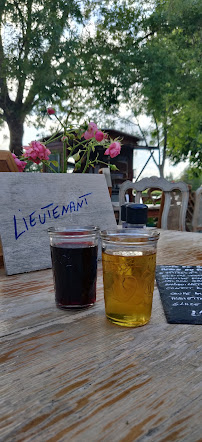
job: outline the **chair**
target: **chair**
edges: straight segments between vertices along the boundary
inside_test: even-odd
[[[195,232],[198,231],[202,231],[202,186],[199,186],[201,187],[197,189],[195,193],[195,202],[193,215],[192,222],[193,231]]]
[[[107,184],[110,196],[111,198],[112,192],[112,184],[110,170],[108,167],[103,168],[99,169],[98,173],[100,174],[104,174],[105,176],[105,177]]]
[[[149,188],[153,188],[162,190],[165,198],[161,221],[161,227],[164,229],[168,229],[168,217],[170,206],[171,208],[172,191],[177,190],[181,192],[182,197],[180,205],[179,216],[179,230],[186,231],[185,224],[186,214],[189,196],[189,192],[187,183],[181,182],[175,182],[177,183],[170,182],[163,178],[153,176],[149,178],[144,178],[139,181],[134,183],[130,181],[126,181],[120,186],[119,193],[119,210],[121,205],[125,203],[125,194],[128,189],[136,190],[135,202],[140,204],[140,199],[143,191]],[[119,212],[119,223],[121,222]]]

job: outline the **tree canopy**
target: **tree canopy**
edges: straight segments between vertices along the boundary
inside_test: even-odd
[[[90,0],[55,0],[23,0],[19,3],[15,0],[1,0],[0,7],[0,119],[8,124],[10,131],[10,149],[19,154],[22,145],[23,127],[25,119],[33,114],[38,116],[38,124],[42,124],[40,119],[47,105],[57,105],[62,112],[67,104],[72,110],[72,118],[86,112],[86,108],[98,108],[106,112],[117,111],[121,103],[125,103],[135,116],[144,112],[153,119],[154,129],[151,135],[159,147],[159,170],[162,175],[167,154],[175,163],[188,158],[191,166],[196,170],[200,170],[202,162],[201,60],[201,0],[152,0],[146,1],[118,0],[109,2],[105,0],[95,2]]]
[[[97,44],[102,41],[104,63],[99,68],[105,70],[106,65],[110,66],[111,84],[114,100],[125,101],[136,116],[143,112],[152,117],[155,127],[152,134],[153,138],[160,148],[160,158],[159,169],[162,174],[167,154],[176,163],[187,158],[196,170],[201,168],[202,158],[202,138],[201,129],[202,125],[201,90],[201,20],[202,10],[200,0],[185,0],[181,1],[167,0],[155,0],[151,2],[142,2],[137,4],[129,0],[117,2],[111,10],[106,9],[103,17],[100,21],[97,36]]]
[[[91,4],[89,0],[80,2],[76,0],[42,0],[23,0],[19,2],[14,0],[2,0],[0,6],[0,119],[8,124],[10,132],[10,149],[19,154],[22,145],[23,125],[26,117],[37,111],[40,117],[47,104],[60,103],[62,108],[63,100],[68,103],[80,93],[80,87],[85,88],[89,86],[89,79],[85,74],[82,59],[82,42],[84,38],[83,31],[88,19]],[[74,108],[75,112],[79,110]]]

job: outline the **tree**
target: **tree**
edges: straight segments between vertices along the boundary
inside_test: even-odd
[[[0,120],[7,123],[10,133],[10,148],[17,156],[21,153],[23,130],[25,119],[34,112],[38,111],[40,118],[47,105],[59,103],[59,108],[63,110],[62,99],[71,106],[71,102],[75,96],[81,94],[80,87],[88,87],[89,81],[84,72],[84,66],[80,61],[80,54],[82,50],[83,31],[85,23],[89,15],[90,1],[86,0],[80,3],[75,0],[66,1],[62,0],[45,0],[41,3],[41,0],[1,0],[0,9]]]
[[[97,35],[97,45],[101,37],[104,50],[100,72],[104,74],[106,63],[109,67],[113,97],[118,101],[124,100],[133,111],[135,115],[145,112],[152,117],[155,127],[151,134],[159,148],[159,160],[157,164],[161,176],[163,176],[166,156],[170,156],[175,164],[181,160],[188,158],[191,164],[196,170],[200,170],[202,161],[201,132],[202,119],[201,108],[201,47],[200,43],[201,37],[201,2],[197,0],[185,0],[181,1],[167,0],[155,0],[151,2],[138,2],[138,9],[135,3],[128,0],[127,2],[121,1],[106,11],[104,18],[100,23]]]
[[[165,161],[168,153],[168,143],[169,135],[172,130],[173,119],[176,111],[181,105],[180,100],[181,78],[179,74],[181,67],[181,63],[178,56],[174,42],[170,42],[167,37],[159,35],[148,41],[140,50],[139,56],[141,63],[139,69],[139,83],[136,88],[135,97],[132,97],[132,108],[135,114],[144,112],[151,117],[154,129],[150,132],[151,139],[150,143],[157,145],[159,150],[159,157],[156,166],[158,167],[160,176],[164,176]]]
[[[202,172],[196,176],[193,170],[194,169],[188,168],[185,169],[180,178],[180,180],[185,182],[191,186],[192,191],[196,191],[202,184]]]
[[[43,112],[49,104],[58,106],[57,110],[72,109],[71,118],[85,114],[87,108],[108,112],[117,112],[120,104],[125,102],[135,115],[145,112],[152,117],[155,126],[151,135],[159,147],[159,160],[157,164],[160,174],[163,176],[166,154],[176,163],[183,159],[188,158],[193,167],[200,169],[201,157],[201,100],[199,94],[201,89],[201,53],[200,42],[201,36],[200,23],[201,17],[200,0],[155,0],[135,2],[131,0],[97,1],[85,0],[81,1],[51,0],[23,0],[19,3],[15,0],[0,0],[0,119],[8,124],[10,132],[10,147],[18,156],[22,145],[23,127],[25,119],[33,114],[38,116],[36,123],[42,125]],[[94,23],[91,31],[86,26],[93,15]]]
[[[201,21],[202,11],[200,1],[190,1],[185,0],[181,2],[170,0],[163,3],[158,1],[157,5],[156,12],[165,18],[161,21],[163,23],[166,17],[166,22],[163,27],[152,40],[151,46],[154,50],[157,43],[158,50],[153,56],[153,60],[151,64],[153,75],[156,69],[156,63],[161,60],[161,69],[164,65],[164,72],[158,78],[157,82],[154,80],[150,86],[152,90],[143,91],[148,100],[148,104],[153,114],[156,125],[156,135],[160,132],[157,125],[160,123],[160,127],[164,134],[163,139],[163,153],[171,158],[175,164],[188,158],[191,166],[195,168],[195,173],[200,174],[202,163],[202,111],[201,104],[202,100],[201,87],[202,70],[201,69]],[[164,51],[164,56],[162,56],[162,48]],[[148,48],[151,43],[147,43]],[[157,88],[153,87],[156,83]]]

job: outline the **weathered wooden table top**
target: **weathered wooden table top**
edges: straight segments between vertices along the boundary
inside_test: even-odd
[[[5,276],[4,269],[0,269],[1,320],[0,324],[1,340],[1,441],[120,441],[124,442],[137,441],[187,441],[192,442],[201,440],[201,391],[200,384],[202,367],[200,363],[201,337],[201,327],[196,325],[173,325],[166,322],[157,288],[155,287],[152,317],[150,323],[143,327],[135,328],[119,327],[108,322],[105,317],[104,308],[101,264],[99,264],[97,291],[97,302],[92,308],[78,311],[63,311],[55,308],[52,274],[51,270],[47,270],[12,276]],[[161,231],[158,249],[158,264],[169,264],[202,265],[202,234],[196,233]]]

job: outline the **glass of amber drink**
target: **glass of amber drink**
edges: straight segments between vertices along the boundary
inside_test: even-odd
[[[105,308],[106,316],[111,322],[121,326],[134,327],[145,325],[150,320],[151,314],[155,275],[157,242],[159,237],[159,234],[156,229],[145,228],[135,229],[125,228],[118,230],[101,232],[102,244],[102,252],[103,274],[104,290]]]

